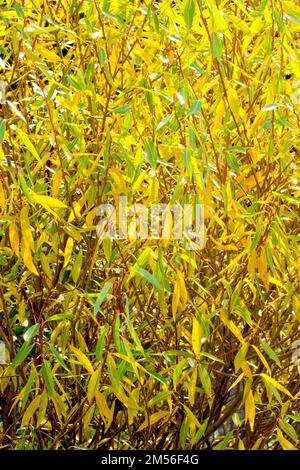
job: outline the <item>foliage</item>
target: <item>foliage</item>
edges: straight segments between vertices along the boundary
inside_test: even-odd
[[[294,341],[298,338],[300,314],[299,279],[299,173],[297,158],[299,154],[300,93],[299,42],[300,6],[288,0],[187,0],[183,1],[67,0],[1,0],[0,25],[1,81],[7,85],[6,98],[2,97],[0,129],[0,313],[1,317],[0,338],[6,343],[7,361],[0,366],[1,447],[11,449],[65,449],[80,448],[119,449],[295,449],[299,444],[299,371],[292,357]],[[142,204],[195,201],[205,204],[205,249],[190,252],[181,240],[100,240],[96,235],[97,205],[117,200],[120,194]]]

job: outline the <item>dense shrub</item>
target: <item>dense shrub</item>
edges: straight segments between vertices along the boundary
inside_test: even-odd
[[[203,0],[167,1],[27,0],[1,1],[0,40],[2,95],[0,130],[0,319],[0,339],[5,343],[6,357],[0,366],[0,435],[2,449],[63,449],[82,448],[115,449],[292,449],[298,446],[299,420],[299,374],[296,359],[300,316],[299,279],[299,187],[300,60],[299,41],[300,7],[293,2],[280,0]],[[115,203],[126,194],[129,204],[180,203],[205,204],[205,247],[189,251],[186,239],[125,239],[97,238],[97,207],[102,203]]]

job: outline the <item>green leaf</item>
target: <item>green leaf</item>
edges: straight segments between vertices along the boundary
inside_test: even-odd
[[[142,268],[137,267],[136,269],[135,267],[135,272],[141,276],[147,281],[153,285],[156,289],[161,290],[162,288],[162,287],[158,280],[150,273],[146,270]]]
[[[105,336],[107,332],[108,328],[108,324],[104,324],[100,329],[95,351],[96,357],[97,360],[100,361],[102,360],[105,344]]]
[[[87,397],[90,404],[91,403],[95,397],[96,391],[98,390],[100,379],[100,375],[99,370],[95,370],[97,371],[94,371],[90,378],[88,385],[87,393]]]
[[[281,363],[277,355],[265,340],[260,340],[260,344],[263,349],[269,357],[270,358],[279,366],[281,366]]]
[[[292,425],[287,422],[283,419],[279,419],[278,423],[279,423],[280,428],[291,438],[296,442],[298,442],[298,437],[296,432]]]
[[[223,43],[221,39],[219,37],[218,33],[213,32],[212,35],[212,49],[213,57],[219,60],[220,60],[222,53],[223,47]]]
[[[24,11],[23,10],[19,3],[16,3],[15,5],[15,9],[17,14],[19,18],[24,19],[25,19]]]
[[[106,55],[104,50],[101,46],[98,50],[98,56],[100,65],[103,65],[104,64],[106,59]]]
[[[191,116],[199,112],[201,108],[201,101],[197,100],[195,100],[192,105],[188,112],[188,116]]]
[[[49,395],[49,396],[53,397],[54,395],[54,382],[53,375],[49,364],[45,359],[44,361],[41,368],[41,370],[42,374],[45,380],[46,385]]]
[[[23,335],[24,341],[29,341],[38,333],[39,329],[39,324],[34,324],[36,325],[32,325]]]
[[[130,112],[130,106],[131,105],[127,104],[126,105],[114,108],[112,111],[115,113],[120,114],[126,114]]]
[[[156,129],[157,130],[161,129],[164,126],[169,122],[172,117],[172,114],[170,114],[168,115],[160,121]]]
[[[20,170],[18,175],[19,183],[21,189],[28,200],[29,202],[33,204],[33,202],[30,195],[29,190],[30,189],[27,184],[24,176],[22,170]]]
[[[186,0],[185,4],[184,13],[184,19],[187,27],[189,30],[192,26],[195,12],[195,4],[194,0]]]
[[[199,377],[202,385],[207,396],[210,397],[211,395],[211,381],[209,375],[205,366],[199,366],[198,370],[199,372]]]
[[[62,313],[58,314],[55,314],[49,317],[48,317],[46,321],[57,321],[66,319],[71,320],[73,320],[75,318],[74,314],[70,313]]]
[[[37,151],[26,133],[21,130],[22,129],[17,128],[16,131],[25,146],[34,157],[34,158],[40,162],[41,162],[41,160]]]
[[[240,163],[236,156],[230,153],[230,154],[227,155],[227,159],[229,167],[235,171],[235,172],[240,173],[241,169]]]
[[[149,140],[145,142],[145,148],[148,158],[148,159],[151,164],[153,168],[156,168],[156,164],[158,156],[157,157],[157,153],[154,142]]]
[[[233,433],[233,431],[231,431],[227,433],[224,438],[220,443],[213,447],[214,450],[225,450],[227,446],[228,445]]]
[[[101,305],[105,299],[112,286],[112,283],[110,282],[106,282],[103,287],[100,293],[99,294],[97,299],[95,303],[94,310],[94,315],[95,317],[98,313]]]
[[[17,367],[18,366],[24,361],[31,351],[33,349],[34,345],[27,342],[25,342],[20,349],[16,355],[13,361],[13,366]]]
[[[290,397],[293,398],[293,395],[282,385],[277,381],[271,377],[266,374],[262,373],[260,375],[264,380],[266,383],[270,385],[284,393]]]
[[[266,105],[265,107],[261,108],[261,112],[262,111],[266,112],[271,111],[278,108],[278,107],[282,107],[285,105],[278,103],[274,103],[272,104]]]
[[[147,370],[147,372],[148,374],[156,379],[160,382],[166,385],[167,383],[168,385],[168,380],[160,374],[156,372],[151,370]]]
[[[50,349],[53,354],[59,363],[66,371],[70,373],[71,372],[70,370],[63,359],[61,355],[51,343],[50,345]]]
[[[6,120],[4,119],[0,119],[0,142],[1,144],[4,139],[6,127]]]

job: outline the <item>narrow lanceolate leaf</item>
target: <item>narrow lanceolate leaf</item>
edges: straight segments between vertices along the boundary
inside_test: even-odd
[[[22,418],[21,427],[27,426],[29,422],[33,419],[33,417],[41,403],[42,395],[37,395],[33,400],[28,406],[25,411]]]
[[[201,339],[202,331],[201,326],[199,322],[196,317],[193,317],[192,332],[192,344],[193,350],[195,355],[198,356],[200,355],[201,347]]]
[[[161,411],[154,413],[148,417],[150,418],[148,419],[146,419],[140,426],[137,431],[138,432],[139,432],[153,425],[164,418],[166,418],[169,414],[169,412],[165,411]]]
[[[9,229],[9,236],[10,244],[16,256],[19,256],[20,246],[19,228],[17,224],[14,221],[10,224]]]
[[[250,389],[245,400],[245,420],[248,421],[251,429],[253,432],[255,417],[255,403],[253,393]]]
[[[207,370],[204,366],[199,366],[199,375],[201,383],[207,396],[210,397],[211,395],[212,390],[211,389],[211,380],[209,374]]]
[[[136,274],[140,275],[140,276],[151,284],[158,290],[161,290],[162,288],[161,284],[160,283],[153,274],[150,273],[146,270],[142,268],[137,267],[135,270]]]
[[[40,156],[39,155],[35,147],[30,139],[27,134],[20,129],[18,127],[17,132],[17,133],[21,140],[25,146],[33,156],[34,158],[40,162],[41,162]]]
[[[36,336],[39,330],[39,324],[34,324],[36,325],[33,325],[29,328],[27,330],[24,334],[23,337],[24,337],[24,341],[29,341]]]
[[[274,351],[265,340],[261,340],[260,342],[261,346],[266,353],[269,357],[270,358],[279,366],[281,366],[281,363],[277,355]]]
[[[54,395],[54,379],[52,371],[49,363],[45,360],[44,361],[42,365],[41,370],[41,371],[44,378],[45,382],[48,392],[49,396],[53,397]]]
[[[300,368],[299,220],[300,192],[299,140],[300,118],[300,0],[157,0],[149,1],[104,0],[32,1],[1,1],[0,16],[0,450],[113,448],[118,449],[158,448],[163,451],[178,449],[268,450],[300,448],[299,376]]]
[[[55,314],[48,317],[46,321],[58,321],[66,319],[71,320],[73,320],[75,318],[74,314],[70,313],[57,313],[59,314]]]
[[[292,398],[293,398],[293,395],[282,385],[276,380],[273,378],[267,375],[268,374],[260,373],[261,377],[263,378],[266,383],[271,385],[285,394]]]
[[[96,395],[96,392],[98,388],[100,379],[100,374],[98,369],[97,368],[92,374],[89,381],[87,393],[87,396],[90,403],[92,402]]]
[[[149,140],[150,141],[146,141],[145,145],[145,149],[148,157],[148,159],[151,164],[153,168],[156,168],[156,164],[157,160],[158,157],[156,148],[154,142]]]
[[[20,365],[27,357],[33,348],[35,344],[31,344],[27,342],[25,342],[19,350],[15,357],[13,361],[13,365],[16,367]]]
[[[4,119],[0,119],[0,144],[3,140],[5,135],[6,125],[6,120]]]
[[[158,125],[156,130],[160,130],[163,127],[169,122],[172,117],[172,114],[170,114],[168,115],[160,121]]]
[[[97,406],[98,404],[100,414],[106,425],[106,429],[108,429],[112,423],[113,417],[114,416],[113,412],[109,407],[107,402],[104,396],[100,391],[96,391],[95,394],[96,400]]]
[[[69,263],[72,255],[74,243],[74,239],[72,237],[68,237],[67,242],[65,247],[64,256],[64,267],[66,267]]]
[[[39,428],[45,418],[46,414],[47,407],[48,403],[48,395],[46,390],[44,390],[43,394],[42,392],[41,400],[39,404],[39,408],[37,414],[37,428]]]
[[[20,213],[21,231],[22,237],[21,252],[24,263],[27,268],[34,274],[38,275],[38,272],[35,266],[32,258],[32,254],[34,250],[34,243],[28,217],[28,210],[27,206],[23,206]]]
[[[119,114],[126,114],[130,111],[130,107],[127,103],[126,105],[118,107],[113,109],[113,112]]]
[[[59,363],[66,371],[70,373],[70,369],[69,369],[60,353],[58,352],[54,346],[54,345],[51,344],[50,347],[50,349],[53,354]]]
[[[94,307],[94,315],[95,317],[98,313],[101,305],[106,298],[106,297],[110,290],[113,284],[110,282],[106,282],[108,283],[105,283],[100,292],[96,300]]]
[[[199,112],[201,108],[201,102],[199,100],[195,100],[192,105],[188,112],[188,116],[191,116]]]
[[[94,369],[90,361],[84,353],[78,349],[73,346],[72,346],[71,350],[73,351],[76,357],[79,362],[88,372],[92,374],[94,373]]]
[[[192,26],[195,12],[195,1],[193,0],[186,0],[184,10],[184,19],[187,27],[189,30]]]
[[[50,196],[40,195],[37,194],[30,190],[29,189],[29,194],[32,201],[36,204],[38,204],[45,208],[46,210],[47,211],[55,216],[57,215],[55,209],[67,208],[67,206],[63,203],[57,199]]]
[[[283,450],[298,450],[292,443],[285,438],[281,430],[277,428],[277,437],[280,444]]]

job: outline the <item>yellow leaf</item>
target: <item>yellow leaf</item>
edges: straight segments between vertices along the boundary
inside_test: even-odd
[[[196,317],[194,315],[193,319],[192,334],[192,344],[193,350],[195,354],[198,357],[200,355],[201,347],[201,343],[202,329],[200,324]]]
[[[266,368],[269,374],[271,374],[271,370],[268,363],[263,355],[260,351],[256,346],[252,344],[251,347],[252,345],[252,347],[256,352],[261,361],[264,365]]]
[[[22,420],[21,427],[27,426],[29,423],[40,404],[42,397],[42,395],[37,395],[29,405],[26,410],[23,416]]]
[[[254,426],[255,414],[255,404],[253,394],[251,389],[250,389],[247,395],[245,402],[245,419],[246,423],[248,420],[251,430],[253,431]]]
[[[211,128],[212,133],[214,131],[222,128],[223,119],[225,114],[225,104],[223,99],[221,99],[216,108],[214,114],[214,119]]]
[[[113,419],[113,411],[109,408],[106,400],[104,396],[100,391],[96,391],[95,394],[96,402],[99,408],[100,413],[106,424],[106,429],[108,429]]]
[[[82,249],[79,251],[74,262],[71,274],[73,279],[76,284],[78,280],[80,275],[82,264],[83,256]]]
[[[61,61],[61,59],[53,50],[47,49],[49,48],[39,46],[38,48],[38,52],[42,55],[42,57],[47,59],[48,61],[55,62]]]
[[[195,402],[195,398],[197,381],[198,374],[197,367],[195,367],[192,372],[191,377],[188,388],[188,392],[189,396],[190,405],[193,406]]]
[[[37,416],[37,427],[39,427],[45,418],[45,416],[47,408],[48,400],[48,396],[46,391],[45,389],[41,396],[41,401],[39,405],[39,410]]]
[[[49,260],[47,256],[43,253],[40,254],[40,258],[41,266],[43,271],[46,275],[46,277],[45,279],[48,286],[51,287],[52,275],[51,269],[49,264]]]
[[[242,335],[239,329],[232,321],[233,320],[228,320],[228,319],[224,311],[222,311],[220,316],[222,320],[224,323],[236,337],[241,343],[244,343],[244,340]]]
[[[266,254],[265,249],[262,249],[260,255],[258,259],[257,268],[258,266],[258,272],[262,281],[267,292],[269,291],[269,280],[268,271]]]
[[[97,368],[97,370],[93,372],[90,378],[88,386],[87,395],[89,402],[91,403],[95,397],[96,392],[99,385],[100,375],[99,376],[99,371]]]
[[[229,88],[227,92],[228,100],[230,108],[236,118],[239,116],[239,112],[241,108],[240,102],[237,93],[233,88]]]
[[[22,240],[21,251],[23,260],[26,267],[34,274],[39,275],[39,274],[33,262],[31,252],[34,251],[34,243],[29,222],[28,214],[28,210],[27,206],[23,206],[20,213],[21,228],[22,234]]]
[[[60,168],[54,175],[52,181],[52,194],[54,198],[59,195],[59,190],[61,185],[62,179],[62,171]]]
[[[16,130],[23,143],[32,155],[40,162],[41,162],[41,160],[38,153],[33,144],[26,133],[21,130],[22,129],[17,128]]]
[[[280,429],[277,428],[277,434],[278,440],[281,445],[284,451],[285,450],[298,450],[295,446],[284,437]]]
[[[65,248],[64,255],[64,266],[65,268],[68,264],[71,258],[72,253],[74,244],[74,242],[73,238],[69,237],[68,238]]]
[[[93,224],[94,219],[95,219],[97,208],[92,208],[94,209],[91,209],[86,218],[86,219],[85,223],[87,227],[91,227]]]
[[[256,250],[254,249],[249,255],[247,266],[247,268],[250,279],[252,282],[253,284],[255,272],[257,259],[256,254]]]
[[[14,222],[12,222],[9,227],[9,237],[11,246],[16,256],[19,256],[19,247],[20,243],[19,238],[19,233],[17,224]]]
[[[39,195],[35,193],[31,190],[29,190],[30,198],[31,196],[32,201],[43,206],[47,211],[55,215],[57,215],[52,209],[66,208],[69,206],[67,206],[63,203],[57,199],[50,196]]]
[[[290,397],[293,398],[293,396],[287,389],[274,379],[266,374],[262,373],[261,372],[261,376],[267,384],[269,384],[276,388]]]
[[[2,183],[0,180],[0,208],[4,208],[5,206],[6,200],[4,188]]]
[[[94,369],[91,363],[88,358],[87,358],[83,352],[73,346],[72,345],[72,350],[75,354],[79,362],[83,365],[86,370],[92,374],[94,373]]]
[[[210,0],[209,5],[210,12],[212,21],[212,31],[215,32],[221,32],[225,31],[229,28],[225,19],[218,9],[214,0]]]
[[[66,408],[63,400],[61,396],[56,392],[55,391],[52,397],[51,395],[51,399],[53,403],[57,414],[60,421],[62,416],[66,416]]]
[[[187,292],[183,275],[180,271],[177,271],[178,282],[180,293],[180,297],[181,301],[184,306],[187,302],[188,298]]]
[[[153,414],[149,417],[149,420],[147,419],[141,424],[137,431],[138,432],[143,430],[150,426],[151,426],[156,423],[160,420],[167,417],[169,414],[169,412],[167,411],[160,411]]]

